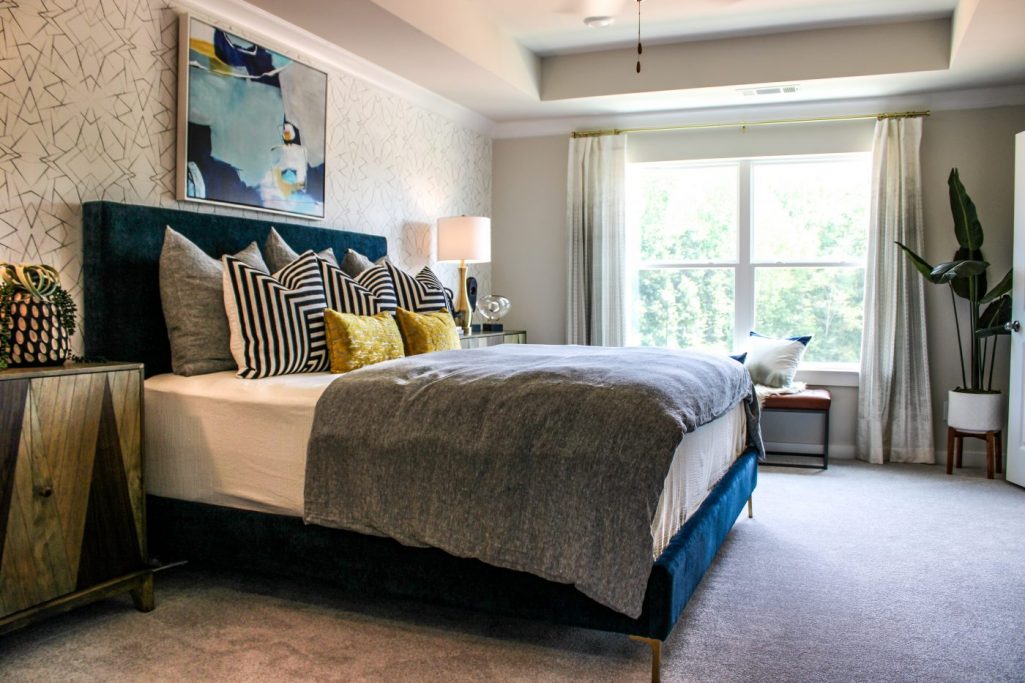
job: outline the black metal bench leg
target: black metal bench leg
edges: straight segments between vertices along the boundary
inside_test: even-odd
[[[830,408],[825,411],[825,423],[823,447],[823,470],[827,470],[829,463],[828,456],[829,452],[830,416]]]

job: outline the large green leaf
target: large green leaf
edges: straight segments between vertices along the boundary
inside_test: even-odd
[[[968,195],[959,178],[958,170],[953,168],[948,178],[949,194],[954,226],[955,235],[961,247],[971,250],[979,250],[983,243],[984,236],[974,203]]]
[[[987,285],[987,280],[985,272],[973,277],[968,277],[962,278],[951,281],[955,294],[962,298],[971,300],[974,287],[974,297],[977,299],[986,291]],[[985,261],[983,256],[981,250],[971,250],[963,248],[959,248],[954,254],[953,261]]]
[[[933,269],[931,273],[932,277],[937,278],[941,281],[951,281],[963,278],[973,277],[985,272],[989,264],[985,261],[969,260],[959,260],[940,264]]]
[[[999,283],[983,297],[980,299],[980,303],[984,304],[1011,292],[1012,286],[1012,272],[1010,269]]]
[[[900,242],[895,242],[904,252],[914,267],[925,277],[931,282],[935,284],[940,284],[941,280],[932,276],[932,272],[935,268],[905,245]]]
[[[997,299],[988,305],[979,316],[977,328],[981,328],[1002,327],[1004,323],[1009,322],[1011,318],[1011,301],[1010,297],[1005,296]]]
[[[1008,335],[1011,333],[1004,329],[1005,328],[1001,325],[976,330],[976,338],[982,338],[1003,335]]]

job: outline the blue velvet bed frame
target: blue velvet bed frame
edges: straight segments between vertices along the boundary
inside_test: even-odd
[[[755,488],[757,475],[756,453],[749,451],[742,455],[673,539],[651,569],[642,615],[635,620],[592,601],[569,585],[550,582],[525,573],[497,568],[475,560],[454,557],[436,549],[410,548],[387,539],[303,524],[301,519],[153,497],[149,497],[149,546],[155,557],[165,560],[186,559],[193,563],[320,579],[364,593],[378,593],[479,609],[490,612],[632,635],[648,641],[653,646],[653,676],[657,674],[658,645],[667,637]],[[350,247],[375,259],[387,253],[384,237],[299,225],[104,202],[84,204],[84,327],[86,356],[146,363],[146,376],[170,371],[169,349],[159,296],[158,263],[165,225],[170,225],[212,255],[235,253],[253,240],[262,246],[272,224],[296,250],[333,248],[340,257]]]

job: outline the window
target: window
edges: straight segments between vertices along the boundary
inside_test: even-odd
[[[627,210],[631,281],[633,285],[630,343],[675,348],[697,347],[725,351],[742,347],[750,329],[774,336],[813,333],[814,337],[805,357],[811,363],[857,363],[860,354],[870,183],[869,155],[847,154],[688,162],[632,163],[629,168]]]

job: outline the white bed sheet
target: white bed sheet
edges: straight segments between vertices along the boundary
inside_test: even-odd
[[[325,388],[339,376],[326,373],[291,375],[244,381],[229,371],[191,377],[163,374],[145,380],[145,472],[148,493],[158,496],[243,509],[302,517],[303,512],[306,451],[316,404]],[[653,556],[657,556],[745,448],[746,422],[743,405],[685,436],[677,450],[652,522]]]

